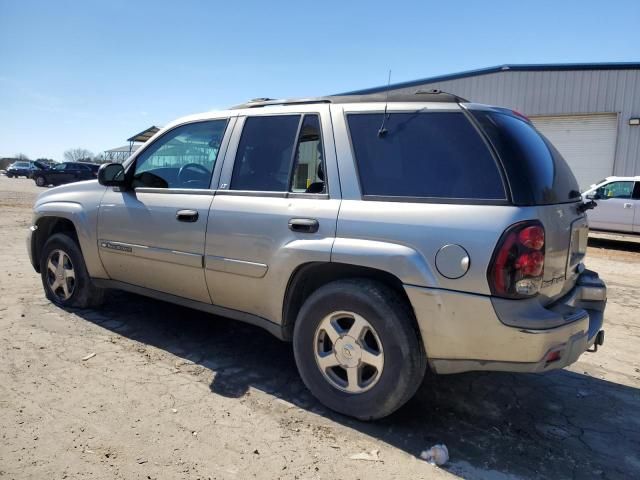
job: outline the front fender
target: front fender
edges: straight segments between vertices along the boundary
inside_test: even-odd
[[[74,226],[89,276],[93,278],[109,278],[103,267],[98,254],[96,235],[98,210],[98,205],[90,206],[84,205],[78,202],[57,200],[55,201],[39,201],[34,208],[33,224],[37,229],[31,234],[48,236],[50,232],[46,231],[41,231],[40,227],[44,224],[43,219],[58,218],[70,221]],[[38,261],[37,254],[34,250],[38,242],[30,241],[32,261],[36,266]],[[47,239],[43,238],[42,245]]]

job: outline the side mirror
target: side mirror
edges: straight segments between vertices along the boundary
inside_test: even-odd
[[[98,181],[101,185],[108,186],[112,186],[121,187],[125,186],[125,172],[124,168],[122,164],[116,163],[108,163],[100,166],[98,173]]]

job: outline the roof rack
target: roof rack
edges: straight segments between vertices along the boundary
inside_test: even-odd
[[[387,102],[391,103],[396,102],[415,103],[430,102],[453,103],[468,103],[468,100],[453,94],[444,92],[438,89],[431,89],[429,90],[417,90],[413,92],[393,92],[395,91],[372,93],[373,94],[333,95],[321,97],[294,99],[280,99],[260,98],[252,100],[246,103],[231,107],[231,109],[238,109],[253,108],[277,105],[289,105],[306,104],[329,103],[335,104],[348,103]]]

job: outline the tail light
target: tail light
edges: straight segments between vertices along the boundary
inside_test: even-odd
[[[525,221],[510,226],[502,235],[494,253],[488,274],[488,279],[492,295],[509,298],[524,298],[534,296],[539,292],[543,277],[545,253],[545,235],[544,228],[539,221]]]

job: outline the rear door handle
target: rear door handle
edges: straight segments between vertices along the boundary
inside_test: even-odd
[[[295,232],[306,233],[314,233],[318,231],[319,227],[319,223],[317,219],[307,218],[291,218],[288,223],[289,229]]]
[[[192,223],[197,221],[199,217],[198,210],[184,209],[176,211],[176,220],[183,222],[188,222]]]
[[[631,203],[624,203],[624,208],[632,208],[633,206],[633,204]]]

